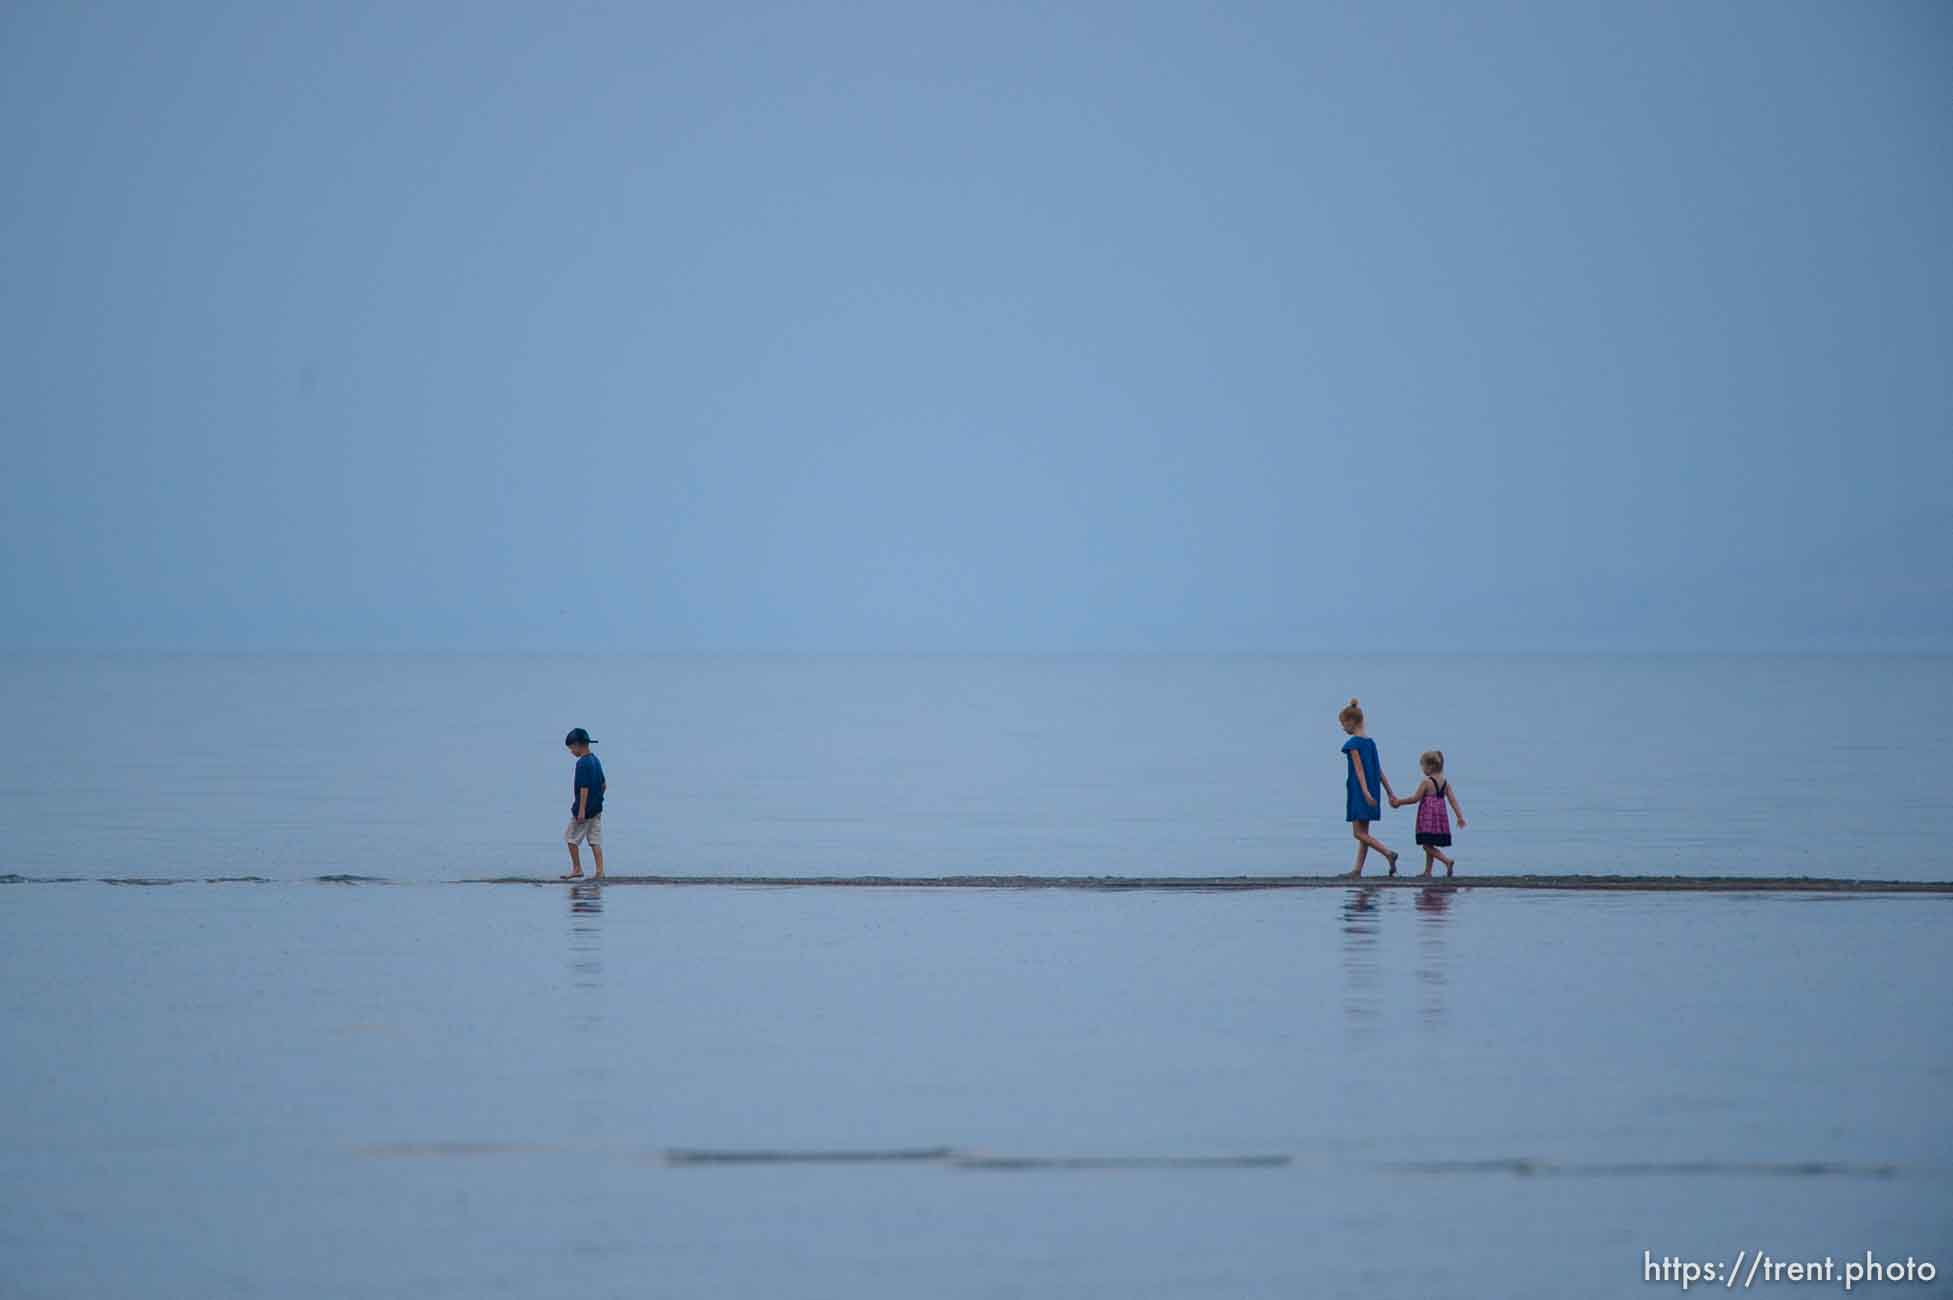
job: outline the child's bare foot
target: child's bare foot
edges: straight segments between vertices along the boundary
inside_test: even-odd
[[[1388,875],[1393,877],[1397,875],[1398,853],[1387,851],[1386,855],[1388,859],[1389,865]]]
[[[1455,866],[1455,862],[1449,862],[1445,865],[1447,866],[1446,875],[1448,878],[1452,876]]]
[[[570,881],[579,880],[584,878],[584,873],[578,870],[559,876],[559,880],[566,881]]]

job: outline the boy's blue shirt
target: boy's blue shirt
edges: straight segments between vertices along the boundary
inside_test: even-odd
[[[577,760],[573,783],[572,816],[578,812],[578,792],[587,787],[590,793],[584,808],[585,817],[595,817],[602,813],[606,781],[601,764],[594,753],[584,755]]]

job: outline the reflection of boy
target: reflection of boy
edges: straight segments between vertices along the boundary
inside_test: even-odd
[[[587,842],[592,852],[595,879],[602,879],[604,875],[601,823],[606,782],[600,762],[589,748],[595,743],[584,728],[570,730],[565,739],[565,745],[576,758],[573,790],[572,819],[565,831],[565,839],[573,870],[563,879],[577,879],[583,875],[578,845]]]

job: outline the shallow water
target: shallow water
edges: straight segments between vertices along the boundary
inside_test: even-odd
[[[574,724],[595,733],[611,784],[606,830],[613,871],[676,874],[1321,874],[1349,866],[1337,707],[1352,694],[1364,698],[1388,774],[1408,794],[1420,749],[1442,747],[1471,824],[1456,845],[1465,871],[1953,878],[1953,785],[1938,777],[1953,741],[1953,657],[721,658],[0,656],[0,713],[28,743],[0,752],[0,874],[304,879],[337,872],[405,881],[558,871],[571,772],[560,738]],[[1412,809],[1383,813],[1379,833],[1409,850]]]
[[[0,753],[0,881],[0,955],[0,1296],[1177,1296],[1647,1295],[1643,1252],[1710,1262],[1761,1249],[1783,1258],[1953,1259],[1953,1057],[1940,983],[1953,897],[1539,893],[1356,888],[1215,892],[462,885],[460,877],[554,874],[570,779],[561,733],[590,726],[610,774],[610,870],[664,875],[1316,875],[1348,866],[1335,706],[1358,693],[1400,790],[1423,746],[1442,745],[1473,825],[1458,838],[1462,871],[1952,879],[1953,792],[1932,777],[1953,737],[1953,659],[589,659],[126,657],[0,659],[0,707],[19,735],[54,739]],[[1409,817],[1386,814],[1385,839],[1408,841]]]
[[[1728,1260],[1741,1248],[1797,1258],[1875,1252],[1953,1263],[1953,1055],[1939,983],[1953,899],[1463,893],[1357,889],[1240,894],[283,884],[119,888],[90,883],[0,887],[0,1291],[11,1296],[790,1295],[1646,1295],[1642,1252]],[[1033,1161],[1004,1167],[955,1160],[670,1164],[669,1151],[860,1152],[931,1148]],[[1272,1166],[1204,1167],[1171,1160],[1285,1156]]]

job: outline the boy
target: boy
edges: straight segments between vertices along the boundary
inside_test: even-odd
[[[570,730],[565,739],[565,745],[577,760],[573,782],[572,819],[564,833],[572,868],[561,880],[580,880],[583,875],[578,846],[581,841],[591,848],[595,880],[604,879],[604,861],[602,847],[601,818],[606,784],[601,764],[590,748],[595,742],[583,727]]]

